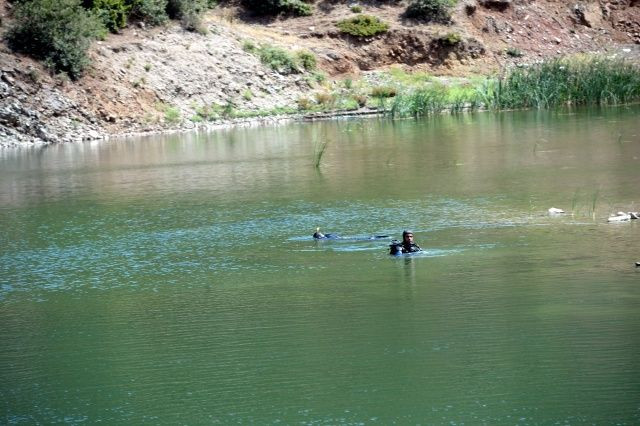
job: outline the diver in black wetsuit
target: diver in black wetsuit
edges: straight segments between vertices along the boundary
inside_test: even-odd
[[[418,252],[422,250],[414,241],[414,236],[412,231],[406,230],[402,234],[403,238],[403,242],[399,242],[395,239],[390,245],[390,254],[395,255]]]
[[[337,235],[328,233],[329,234],[324,234],[320,232],[320,228],[318,227],[317,226],[316,231],[313,235],[313,238],[316,239],[338,239],[341,238]]]
[[[320,232],[320,228],[318,227],[317,226],[315,233],[314,231],[313,238],[316,239],[321,239],[326,238],[324,234]]]

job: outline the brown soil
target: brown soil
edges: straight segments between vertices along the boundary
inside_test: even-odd
[[[472,73],[486,74],[518,62],[531,62],[551,57],[584,52],[602,52],[627,44],[640,44],[640,0],[617,0],[610,2],[599,2],[504,0],[474,0],[460,1],[453,12],[453,21],[450,25],[430,24],[404,19],[402,15],[408,2],[359,1],[363,13],[373,15],[390,24],[390,31],[384,35],[363,39],[343,35],[335,28],[338,21],[355,15],[349,8],[356,2],[323,0],[315,3],[315,13],[309,17],[285,18],[281,17],[270,20],[253,20],[234,5],[218,9],[217,15],[227,20],[239,19],[265,30],[275,40],[280,36],[294,37],[297,44],[313,50],[321,59],[322,67],[332,75],[351,74],[380,68],[393,64],[402,64],[408,68],[429,70],[435,74],[450,75],[462,75]],[[462,37],[462,42],[454,46],[442,42],[443,36],[454,32]],[[506,54],[507,49],[521,52],[523,57],[514,58]]]

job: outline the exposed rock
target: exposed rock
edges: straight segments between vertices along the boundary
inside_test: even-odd
[[[602,10],[598,2],[594,3],[579,3],[575,4],[573,8],[574,16],[574,21],[579,24],[592,28],[600,26],[602,22],[603,16]]]

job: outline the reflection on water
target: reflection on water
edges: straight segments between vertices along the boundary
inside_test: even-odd
[[[524,112],[446,116],[419,121],[344,121],[284,126],[0,152],[0,402],[5,423],[95,422],[124,423],[259,423],[544,424],[557,423],[636,424],[640,422],[640,309],[640,272],[632,265],[638,260],[640,224],[635,221],[614,225],[604,223],[609,212],[638,210],[640,146],[639,107],[581,111],[570,115],[553,112]],[[388,255],[388,242],[410,227],[424,252],[395,258]],[[325,139],[329,144],[320,169],[314,167],[314,146]],[[317,225],[344,238],[317,242],[311,236]],[[545,213],[552,205],[574,213],[554,218]]]

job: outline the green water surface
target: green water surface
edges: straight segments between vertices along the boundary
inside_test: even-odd
[[[0,151],[0,423],[219,424],[640,424],[640,267],[640,221],[606,224],[610,212],[640,210],[640,106],[614,109],[445,116],[416,121],[342,121],[239,129],[210,133]],[[399,237],[404,228],[411,228],[425,252],[411,257],[388,257],[388,240],[367,240],[372,234]],[[313,241],[315,227],[344,236],[338,241]],[[314,151],[328,143],[319,168],[314,167]],[[563,208],[571,214],[551,218],[549,207]]]

